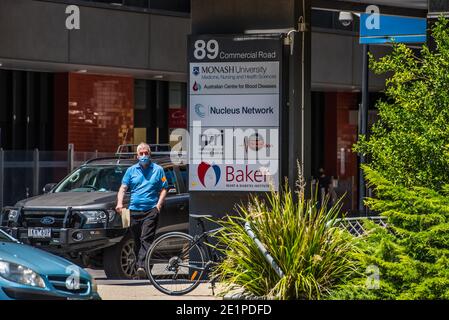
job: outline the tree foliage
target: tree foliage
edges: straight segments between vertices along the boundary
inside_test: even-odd
[[[387,81],[386,98],[378,103],[380,121],[375,124],[370,137],[362,137],[354,149],[368,156],[372,160],[363,168],[368,182],[375,192],[375,198],[366,199],[367,206],[387,217],[388,229],[382,228],[374,224],[367,224],[368,232],[359,243],[363,253],[358,255],[361,270],[371,265],[378,266],[380,273],[380,288],[376,290],[367,289],[365,277],[358,277],[334,292],[333,298],[400,299],[449,299],[449,108],[449,38],[448,21],[442,17],[431,31],[437,46],[433,52],[425,45],[418,54],[402,44],[395,45],[392,53],[378,60],[371,59],[371,68],[378,73],[388,73],[392,76]]]
[[[355,148],[357,152],[369,155],[371,159],[370,167],[378,171],[395,183],[407,186],[423,186],[438,190],[449,182],[449,44],[448,20],[440,19],[433,29],[433,34],[437,47],[436,51],[431,51],[425,44],[419,54],[402,44],[394,45],[392,53],[378,60],[371,58],[370,67],[378,74],[387,73],[391,75],[386,84],[386,98],[378,102],[377,107],[381,119],[373,126],[372,133],[369,138],[362,136]]]
[[[388,225],[386,229],[373,223],[367,223],[365,227],[369,231],[359,242],[361,252],[356,257],[359,261],[360,274],[370,266],[375,266],[379,268],[380,289],[371,289],[367,287],[366,281],[368,274],[354,279],[334,292],[332,299],[449,299],[449,189],[445,188],[440,192],[424,187],[407,187],[393,183],[367,166],[365,168],[366,176],[377,195],[375,199],[368,199],[367,204],[370,208],[381,212],[383,216],[387,217]]]

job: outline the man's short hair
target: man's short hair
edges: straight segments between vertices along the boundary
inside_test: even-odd
[[[149,150],[150,154],[151,152],[150,146],[146,143],[142,142],[137,146],[137,150],[135,151],[139,152],[139,150],[144,149]]]

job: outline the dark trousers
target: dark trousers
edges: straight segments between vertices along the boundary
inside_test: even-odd
[[[146,254],[155,237],[159,216],[158,208],[154,208],[149,211],[143,212],[131,211],[131,223],[130,227],[134,237],[135,243],[135,251],[137,259],[137,268],[145,268],[145,260]]]

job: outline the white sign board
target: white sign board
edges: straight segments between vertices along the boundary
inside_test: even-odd
[[[279,95],[275,94],[253,95],[199,95],[190,97],[190,119],[192,126],[194,121],[201,121],[203,126],[213,127],[218,126],[237,126],[239,125],[247,127],[270,126],[277,127],[279,122]]]
[[[190,191],[209,191],[213,190],[234,191],[269,191],[271,187],[277,191],[279,178],[278,171],[278,161],[267,161],[266,165],[260,164],[214,164],[206,160],[198,164],[190,164],[190,171],[195,173],[190,176]]]
[[[232,94],[236,95],[241,94],[279,94],[280,90],[279,85],[279,62],[236,62],[234,63],[194,63],[190,64],[190,95]]]

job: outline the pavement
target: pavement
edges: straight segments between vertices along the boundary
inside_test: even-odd
[[[86,269],[96,280],[98,284],[98,292],[103,300],[222,300],[222,297],[212,295],[212,291],[209,283],[202,283],[192,292],[182,296],[169,296],[164,294],[159,291],[147,280],[108,280],[102,270],[98,270]],[[218,289],[214,291],[217,293]]]

